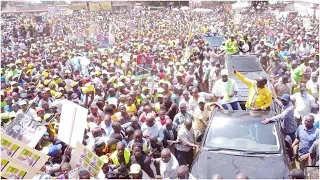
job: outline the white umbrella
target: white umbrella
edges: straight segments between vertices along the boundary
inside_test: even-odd
[[[179,9],[177,8],[173,8],[172,11],[179,11]]]
[[[190,8],[186,6],[184,6],[179,9],[183,10],[189,10]]]

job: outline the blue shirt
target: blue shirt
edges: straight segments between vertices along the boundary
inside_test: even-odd
[[[319,139],[319,129],[318,129],[315,127],[309,130],[306,130],[304,125],[300,125],[297,130],[296,132],[296,136],[299,137],[299,146],[298,153],[300,158],[303,155],[308,153],[311,147],[315,140]]]
[[[4,108],[4,110],[8,112],[12,112],[13,110],[12,106],[6,105]]]
[[[105,135],[106,137],[110,137],[110,136],[113,131],[111,123],[109,126],[106,126],[102,129],[104,129],[106,134]]]
[[[313,123],[314,127],[315,127],[319,129],[319,120],[315,120],[314,125]]]

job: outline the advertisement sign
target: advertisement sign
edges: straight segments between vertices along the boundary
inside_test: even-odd
[[[141,54],[139,55],[137,55],[137,59],[136,74],[136,78],[137,80],[144,79],[151,76],[152,57],[152,56]]]
[[[32,167],[37,170],[40,170],[45,163],[46,163],[49,158],[50,157],[46,155],[35,149],[29,147],[25,144],[11,137],[6,135],[3,133],[1,133],[1,156],[8,156],[13,158],[27,165]]]
[[[23,113],[19,113],[13,121],[7,126],[6,127],[4,134],[5,134],[26,144],[30,147],[35,147],[41,138],[47,130],[47,129],[42,123],[37,121],[31,117]]]
[[[79,32],[77,33],[76,34],[76,46],[83,47],[85,46],[85,41],[84,36],[85,38],[84,33]]]
[[[72,157],[70,161],[70,164],[73,169],[77,168],[79,171],[84,170],[88,170],[90,174],[94,177],[98,177],[97,176],[101,169],[104,163],[103,162],[98,156],[89,149],[79,142],[77,142],[76,145],[75,149],[72,155]]]
[[[9,179],[31,179],[36,175],[38,171],[35,169],[30,167],[11,157],[7,156],[2,156],[1,159],[1,177],[3,177]]]
[[[105,2],[101,2],[100,5],[101,9],[104,10],[111,10],[112,9],[111,5],[111,1],[107,1]]]

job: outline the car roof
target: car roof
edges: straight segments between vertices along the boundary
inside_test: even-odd
[[[229,119],[233,121],[242,120],[251,120],[256,121],[254,120],[260,121],[266,118],[267,118],[271,117],[275,115],[275,113],[271,111],[255,111],[237,110],[215,110],[213,115],[212,118],[222,118]]]

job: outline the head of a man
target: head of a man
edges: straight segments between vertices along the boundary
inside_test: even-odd
[[[150,113],[148,115],[147,113],[146,121],[147,122],[145,122],[147,126],[152,127],[153,126],[155,122],[155,118],[154,114]]]
[[[170,149],[166,148],[164,148],[161,152],[161,159],[164,163],[168,163],[169,162],[171,158],[171,154]]]
[[[69,172],[71,169],[71,165],[67,162],[65,162],[61,164],[60,169],[62,173],[63,173],[66,178],[68,178]]]
[[[304,172],[300,169],[292,169],[290,172],[290,179],[305,179]]]
[[[186,114],[187,110],[187,106],[186,103],[181,103],[180,106],[180,111],[182,114]]]
[[[190,130],[192,126],[192,120],[189,118],[185,120],[184,123],[185,126],[187,130]]]
[[[305,128],[308,130],[313,128],[313,126],[315,118],[313,115],[307,115],[305,118]]]
[[[265,88],[265,86],[267,83],[267,79],[264,77],[261,76],[256,79],[258,89],[259,88]]]
[[[177,178],[180,179],[188,179],[189,177],[189,170],[188,166],[184,165],[182,165],[178,167],[177,170]]]
[[[183,91],[182,95],[185,100],[188,101],[189,99],[189,92],[185,90],[186,91]]]
[[[134,143],[132,153],[133,151],[133,155],[137,158],[140,158],[142,155],[142,144],[140,143]]]
[[[125,144],[121,141],[119,141],[116,146],[117,153],[118,157],[124,156]]]

